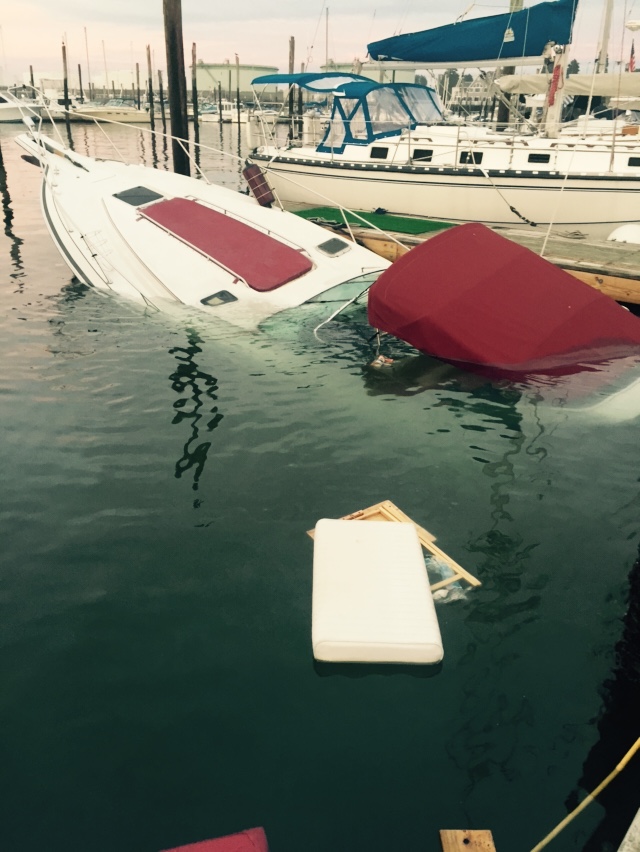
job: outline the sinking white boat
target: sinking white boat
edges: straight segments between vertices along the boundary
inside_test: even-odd
[[[254,329],[268,317],[311,300],[344,301],[366,289],[389,264],[374,253],[281,209],[262,206],[252,197],[193,178],[151,168],[80,155],[32,129],[15,139],[42,168],[42,209],[51,236],[70,269],[82,282],[159,308],[182,302],[243,328]]]

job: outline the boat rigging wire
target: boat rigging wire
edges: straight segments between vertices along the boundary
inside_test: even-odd
[[[317,334],[318,330],[338,316],[342,311],[352,304],[353,304],[363,295],[369,291],[371,284],[354,297],[343,304],[337,309],[333,313],[317,326],[313,330],[314,337],[320,342],[323,342]]]

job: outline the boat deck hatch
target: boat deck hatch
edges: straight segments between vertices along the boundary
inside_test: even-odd
[[[114,197],[136,207],[152,202],[161,200],[164,197],[160,194],[143,186],[137,186],[115,194]]]
[[[273,290],[309,272],[313,266],[311,260],[300,251],[247,224],[190,199],[175,198],[150,205],[140,211],[141,215],[200,252],[244,281],[254,290],[263,292]]]
[[[335,256],[341,254],[350,249],[350,245],[345,241],[338,238],[332,238],[318,245],[317,248],[325,254],[331,256]]]

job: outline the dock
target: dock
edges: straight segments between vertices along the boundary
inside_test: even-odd
[[[549,261],[619,302],[640,305],[640,245],[605,241],[597,241],[551,236],[547,242],[543,256]],[[384,235],[365,227],[351,227],[356,240],[374,252],[393,260],[413,246],[433,237],[437,232],[419,235],[391,234],[407,247],[405,249]],[[545,240],[545,235],[531,230],[495,228],[501,235],[540,254]]]
[[[494,231],[532,251],[619,302],[632,305],[640,305],[640,245],[636,244],[567,236],[553,233],[547,238],[546,228],[527,228],[495,227]],[[438,227],[449,227],[446,223],[425,222],[426,231],[416,234],[417,219],[410,220],[412,233],[390,230],[383,225],[384,216],[380,216],[380,227],[376,230],[374,215],[365,212],[364,216],[373,224],[368,226],[350,215],[350,230],[357,242],[389,260],[393,261],[413,247],[436,236],[440,231]],[[327,208],[321,208],[321,216],[316,221],[339,232],[344,236],[349,236],[342,213],[337,208],[327,216]],[[291,207],[299,214],[314,220],[314,210]],[[403,221],[402,217],[389,217],[399,222]]]

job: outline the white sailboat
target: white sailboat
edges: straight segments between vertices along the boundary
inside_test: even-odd
[[[437,93],[432,88],[408,84],[381,84],[353,75],[281,75],[258,78],[254,83],[277,82],[333,93],[333,113],[327,130],[306,123],[301,144],[280,149],[266,139],[260,140],[252,156],[266,171],[268,178],[283,203],[328,204],[363,210],[382,208],[389,212],[457,222],[477,221],[496,226],[553,225],[561,232],[578,232],[595,237],[606,237],[617,226],[637,219],[640,208],[640,136],[621,134],[598,139],[564,136],[558,132],[557,117],[561,105],[558,84],[570,39],[577,0],[554,0],[518,12],[467,21],[455,25],[389,39],[368,46],[372,58],[396,61],[486,62],[490,57],[516,64],[515,57],[534,56],[541,64],[543,53],[557,57],[549,82],[544,129],[532,127],[513,133],[497,131],[477,123],[465,125],[447,123]]]

